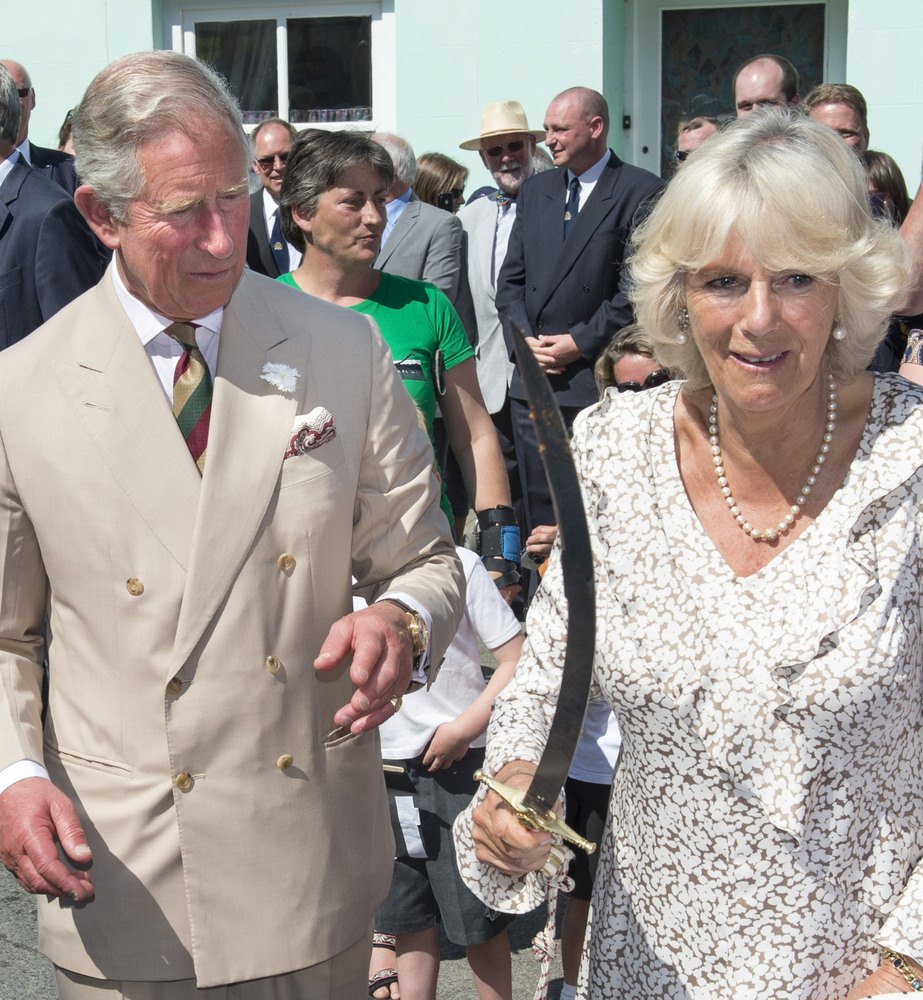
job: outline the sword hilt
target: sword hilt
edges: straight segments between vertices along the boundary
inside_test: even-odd
[[[596,850],[596,844],[583,838],[571,828],[551,809],[538,809],[527,800],[528,792],[522,789],[515,788],[496,781],[480,768],[474,775],[475,779],[484,784],[506,802],[515,813],[520,824],[530,830],[543,830],[559,837],[591,854]]]

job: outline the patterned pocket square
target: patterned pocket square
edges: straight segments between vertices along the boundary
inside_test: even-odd
[[[332,414],[322,406],[317,406],[308,414],[297,416],[294,423],[288,449],[284,454],[285,459],[304,454],[324,444],[336,436],[336,430]]]

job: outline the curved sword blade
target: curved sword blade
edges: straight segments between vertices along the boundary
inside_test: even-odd
[[[546,746],[525,798],[525,804],[539,812],[552,809],[564,784],[578,742],[591,686],[595,641],[595,595],[591,546],[580,487],[566,428],[549,382],[525,340],[523,330],[512,326],[514,349],[521,379],[529,404],[541,455],[555,510],[562,549],[561,555],[564,591],[567,602],[567,642],[559,696]]]

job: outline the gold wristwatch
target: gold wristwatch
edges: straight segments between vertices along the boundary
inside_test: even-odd
[[[429,643],[429,633],[425,620],[422,615],[398,599],[388,597],[383,599],[399,607],[405,613],[412,641],[413,667],[417,667],[422,656],[427,650]]]

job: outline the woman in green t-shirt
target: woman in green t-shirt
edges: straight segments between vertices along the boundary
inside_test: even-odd
[[[509,485],[495,429],[485,407],[477,379],[474,357],[457,314],[445,295],[434,286],[373,269],[385,223],[385,205],[394,174],[391,159],[384,148],[361,132],[306,130],[298,135],[289,154],[280,200],[280,213],[285,239],[304,254],[300,267],[279,280],[328,301],[372,316],[390,348],[403,383],[423,414],[431,440],[437,401],[469,495],[477,512],[510,506]],[[451,513],[444,498],[443,505],[451,524]]]

